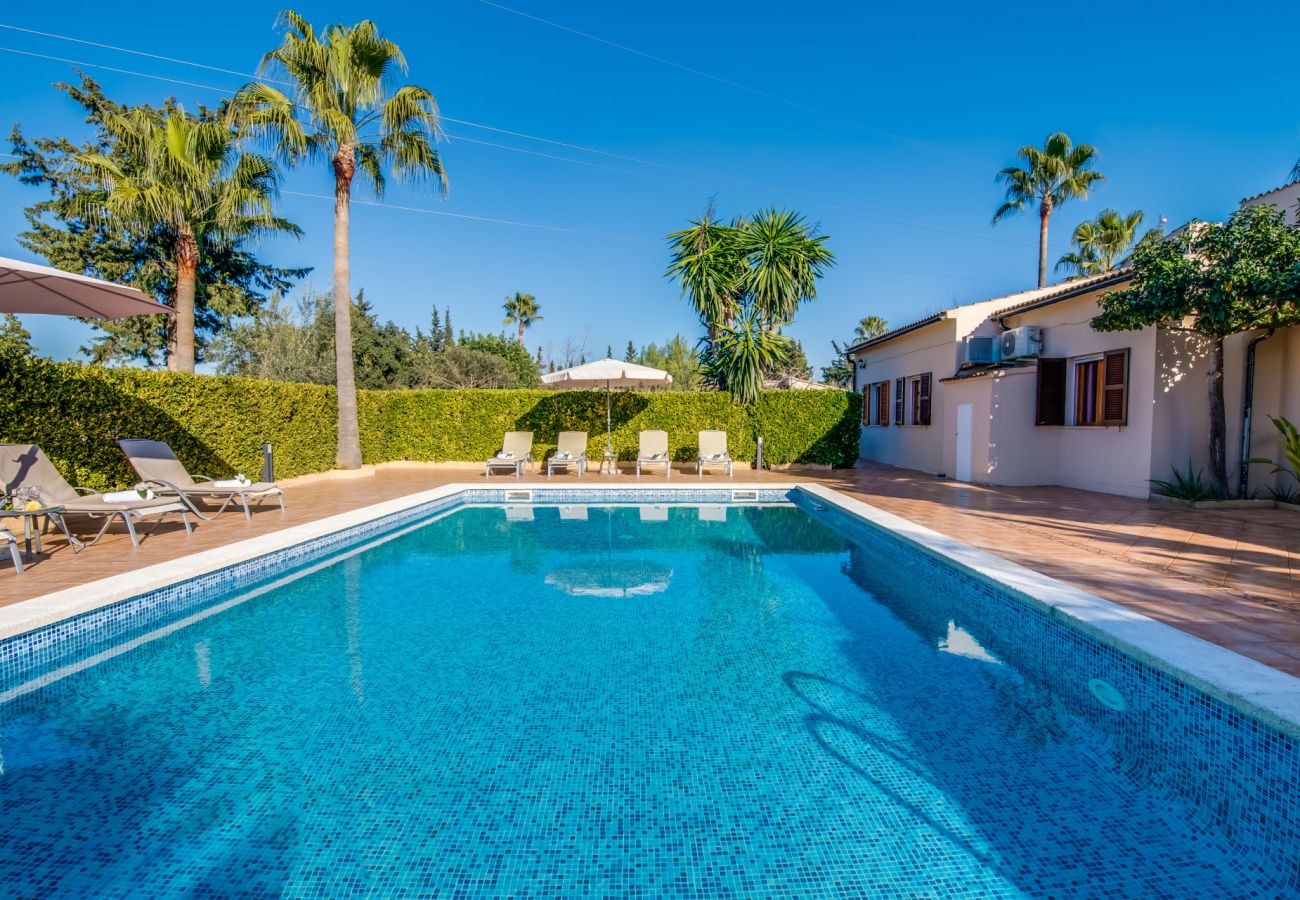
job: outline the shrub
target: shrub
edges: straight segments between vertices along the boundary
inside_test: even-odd
[[[277,478],[331,469],[334,460],[336,425],[335,390],[328,386],[136,369],[98,367],[0,355],[0,441],[40,444],[72,483],[101,489],[134,483],[135,477],[115,443],[120,438],[150,438],[168,441],[191,471],[219,478],[240,471],[253,475],[260,470],[260,444],[270,441],[275,446]],[[590,454],[599,454],[605,442],[605,393],[594,391],[500,390],[402,390],[359,392],[361,442],[365,461],[480,461],[498,451],[506,430],[531,430],[535,433],[534,454],[540,459],[552,450],[560,430],[588,430]],[[857,396],[832,390],[765,393],[751,409],[738,406],[726,394],[677,392],[615,392],[612,397],[613,444],[622,459],[634,457],[640,429],[666,429],[675,461],[694,460],[698,430],[717,428],[728,430],[732,455],[739,460],[753,459],[756,435],[763,434],[769,464],[794,462],[849,466],[857,459]]]

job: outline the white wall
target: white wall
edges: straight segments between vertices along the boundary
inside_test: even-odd
[[[861,430],[860,452],[863,458],[935,474],[946,471],[944,456],[945,393],[938,379],[952,375],[958,364],[959,345],[956,336],[956,320],[944,319],[865,351],[866,367],[855,369],[855,390],[864,391],[877,381],[890,381],[890,426],[864,426]],[[931,426],[893,425],[893,403],[896,378],[905,378],[931,372]]]
[[[1156,365],[1156,329],[1109,333],[1093,331],[1090,322],[1099,311],[1096,301],[1100,291],[1007,318],[1006,326],[1036,325],[1044,328],[1044,356],[1071,358],[1127,348],[1130,352],[1128,423],[1124,426],[1035,426],[1034,382],[1029,378],[1006,384],[994,430],[1003,436],[1003,444],[1013,455],[999,463],[996,483],[1013,484],[1045,483],[1137,497],[1148,496],[1155,399],[1154,385],[1150,375]],[[1055,478],[1051,470],[1055,444]]]

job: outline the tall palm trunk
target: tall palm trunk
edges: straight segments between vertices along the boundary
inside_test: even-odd
[[[1038,287],[1044,287],[1046,282],[1048,245],[1048,230],[1049,222],[1052,211],[1051,197],[1044,197],[1040,205],[1039,263],[1038,268]]]
[[[1211,485],[1217,496],[1224,498],[1229,497],[1226,460],[1226,414],[1224,394],[1224,343],[1222,337],[1215,337],[1211,346],[1210,365],[1207,375],[1209,432],[1208,439],[1208,451]]]
[[[350,185],[355,172],[355,156],[353,147],[345,145],[340,147],[333,160],[336,184],[335,191],[333,290],[334,294],[337,408],[337,434],[336,467],[343,469],[357,469],[361,467],[357,401],[353,357],[351,318],[349,227],[350,223]]]
[[[196,237],[187,230],[183,230],[176,236],[175,245],[177,279],[175,295],[174,320],[171,330],[172,338],[167,368],[177,371],[193,373],[195,366],[194,315],[195,311],[196,275],[198,261],[198,247]]]
[[[525,327],[522,321],[518,321],[518,341],[521,346],[524,344],[524,335]]]

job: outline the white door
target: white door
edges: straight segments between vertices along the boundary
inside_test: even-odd
[[[972,473],[972,454],[973,404],[968,402],[959,404],[956,409],[956,448],[955,479],[959,481],[970,482]]]

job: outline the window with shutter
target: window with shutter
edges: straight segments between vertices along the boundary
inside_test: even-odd
[[[1065,413],[1067,362],[1064,358],[1040,358],[1037,363],[1037,372],[1035,426],[1063,426],[1065,422]]]
[[[895,425],[900,426],[904,425],[904,406],[906,379],[902,377],[898,377],[895,382],[895,412],[894,419]]]
[[[920,376],[918,424],[928,427],[931,423],[931,391],[932,373],[925,373]]]
[[[890,382],[886,380],[877,383],[876,388],[877,394],[876,415],[875,424],[882,426],[887,426],[890,421],[889,403],[890,387]]]
[[[1128,392],[1129,349],[1105,352],[1103,359],[1101,383],[1101,408],[1100,424],[1110,426],[1122,426],[1127,424]]]
[[[870,411],[871,393],[870,386],[864,386],[862,392],[862,425],[866,426],[870,424]]]

